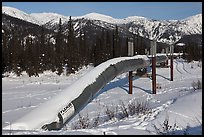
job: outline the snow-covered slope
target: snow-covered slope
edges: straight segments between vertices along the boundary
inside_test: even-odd
[[[121,20],[119,19],[111,18],[113,17],[109,16],[97,13],[90,13],[83,16],[78,16],[73,18],[75,19],[79,19],[83,18],[91,20],[98,20],[103,21],[109,23],[113,23],[111,24],[115,23],[113,24],[117,23],[121,23]]]
[[[113,17],[97,13],[91,13],[87,14],[83,16],[77,16],[72,19],[79,19],[83,18],[91,20],[98,20],[113,24],[126,24],[131,22],[138,21],[138,22],[142,20],[147,20],[147,18],[138,16],[132,16],[122,19],[113,18]]]
[[[15,8],[4,6],[2,6],[2,14],[6,14],[11,16],[14,17],[19,18],[19,19],[27,21],[35,24],[39,24],[39,21],[33,17],[31,15],[24,12]]]
[[[38,20],[38,24],[41,25],[48,23],[52,23],[50,24],[53,25],[57,23],[59,23],[60,17],[62,22],[63,23],[69,20],[69,17],[65,16],[55,13],[33,13],[29,15],[31,16],[37,20]]]
[[[14,123],[12,125],[13,129],[20,130],[27,130],[40,129],[45,123],[49,123],[55,121],[56,121],[57,115],[60,110],[69,103],[73,100],[80,96],[85,88],[89,85],[93,84],[96,80],[99,75],[107,68],[110,66],[122,61],[134,59],[142,59],[146,61],[146,62],[150,62],[147,56],[143,55],[136,55],[138,56],[130,57],[125,57],[115,58],[107,61],[94,68],[93,70],[88,73],[80,79],[67,88],[62,92],[56,96],[51,100],[48,101],[50,102],[46,102],[39,107],[29,113]],[[8,126],[4,129],[9,129],[10,127]],[[40,112],[40,115],[37,114]],[[35,119],[31,118],[35,117]],[[75,110],[77,109],[76,107]]]
[[[197,14],[197,15],[189,17],[185,19],[181,20],[181,22],[183,23],[183,27],[182,25],[181,28],[185,33],[190,34],[193,32],[195,34],[202,34],[202,14]]]
[[[15,8],[4,6],[2,6],[2,13],[4,13],[11,16],[24,20],[30,22],[41,25],[45,24],[48,22],[58,23],[60,18],[62,19],[62,23],[69,20],[69,16],[65,16],[55,13],[34,13],[28,14],[22,11]],[[124,24],[135,21],[140,22],[142,21],[140,20],[144,20],[147,18],[136,16],[134,16],[128,17],[124,19],[117,19],[110,16],[105,15],[97,13],[88,13],[90,14],[85,14],[87,15],[73,17],[73,19],[83,19],[81,18],[92,20],[98,20],[113,24]]]
[[[90,126],[94,120],[99,115],[100,120],[98,126],[87,129],[73,129],[74,125],[80,120],[79,115],[73,118],[64,129],[57,131],[15,131],[12,126],[9,127],[9,130],[2,130],[2,134],[28,134],[67,135],[74,135],[78,134],[87,135],[100,135],[109,134],[122,135],[131,134],[135,135],[158,134],[153,126],[155,125],[162,131],[163,122],[167,118],[169,119],[168,124],[171,126],[178,125],[179,131],[175,131],[175,135],[179,134],[184,134],[184,132],[191,134],[197,134],[202,135],[202,89],[193,90],[192,82],[202,81],[202,62],[197,62],[195,61],[188,63],[182,59],[175,59],[173,62],[174,80],[169,82],[169,68],[157,68],[157,83],[161,85],[161,89],[157,89],[157,94],[151,94],[152,90],[151,79],[147,77],[139,77],[135,76],[133,79],[133,94],[128,94],[128,72],[117,77],[109,83],[100,91],[100,95],[95,97],[93,101],[88,104],[80,113],[81,117],[86,118],[88,115]],[[56,96],[63,92],[67,87],[71,85],[94,69],[93,67],[84,68],[82,70],[69,76],[63,75],[59,76],[49,71],[40,75],[39,77],[30,77],[25,73],[19,77],[11,74],[7,77],[2,77],[2,127],[11,125],[17,120],[23,116],[24,116],[45,102],[51,100]],[[114,110],[121,107],[121,102],[123,102],[126,106],[135,100],[136,101],[148,101],[149,106],[152,110],[151,113],[138,115],[137,114],[121,119],[114,119],[108,120],[106,113],[107,108]],[[151,74],[151,70],[149,67],[148,70]],[[40,115],[40,112],[35,115]],[[51,105],[47,107],[52,107]]]

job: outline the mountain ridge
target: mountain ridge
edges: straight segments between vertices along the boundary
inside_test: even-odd
[[[117,21],[113,21],[119,24],[121,23],[122,24],[132,22],[136,20],[137,19],[154,20],[164,22],[168,22],[183,21],[188,20],[195,17],[202,17],[202,13],[191,16],[188,17],[183,19],[177,20],[166,20],[152,19],[141,16],[129,16],[125,18],[117,19],[119,18],[114,18],[108,15],[98,13],[94,12],[93,12],[80,16],[72,16],[73,19],[88,18],[86,19],[100,20],[105,21],[109,23],[113,23],[113,22],[106,20],[102,20],[105,18],[113,20],[118,20],[118,23]],[[21,19],[23,19],[16,16],[13,16],[15,15],[10,13],[14,12],[21,12],[27,15],[25,16],[28,16],[29,15],[37,20],[38,17],[35,16],[39,15],[37,16],[43,15],[41,16],[48,15],[52,15],[58,17],[60,16],[65,19],[66,17],[67,21],[69,20],[69,16],[66,16],[61,14],[49,12],[35,13],[28,14],[23,11],[20,10],[15,8],[6,6],[2,6],[2,13]],[[202,23],[202,18],[200,20]],[[11,11],[12,9],[12,12],[7,12],[10,11]],[[39,24],[37,25],[41,25],[43,24]],[[26,20],[25,18],[24,20]],[[59,21],[58,19],[57,21]]]
[[[81,16],[76,16],[71,19],[75,21],[75,28],[79,28],[81,24],[76,20],[87,20],[92,22],[100,27],[103,27],[107,29],[113,29],[115,25],[117,25],[121,28],[123,29],[120,30],[125,30],[145,38],[151,39],[155,39],[159,42],[170,44],[174,43],[180,40],[183,36],[188,35],[193,35],[197,34],[202,35],[202,14],[199,14],[192,16],[179,20],[160,20],[150,19],[140,16],[132,16],[121,19],[117,19],[110,16],[97,13],[88,13],[88,14]],[[43,25],[50,29],[55,28],[57,24],[58,25],[60,17],[61,19],[63,24],[66,24],[69,20],[69,16],[65,16],[57,13],[34,13],[28,14],[22,11],[15,8],[4,6],[2,6],[2,14],[4,14],[39,25]]]

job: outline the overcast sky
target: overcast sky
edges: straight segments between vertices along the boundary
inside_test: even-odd
[[[202,13],[202,2],[2,2],[3,7],[4,6],[8,6],[16,8],[25,12],[29,14],[32,13],[50,12],[55,13],[61,14],[67,16],[80,16],[93,12],[103,14],[110,16],[114,18],[125,18],[129,16],[141,16],[146,17],[152,19],[164,20],[183,19],[187,17]]]

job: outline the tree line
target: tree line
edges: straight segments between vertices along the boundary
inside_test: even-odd
[[[188,61],[189,62],[193,61],[193,60],[197,61],[201,61],[202,59],[202,46],[194,42],[190,42],[186,43],[184,46],[180,46],[176,45],[174,49],[174,50],[176,53],[180,53],[184,54],[182,56],[182,58]]]
[[[74,31],[73,22],[70,15],[69,21],[66,27],[67,31],[66,33],[63,33],[62,22],[60,18],[59,22],[57,32],[52,35],[48,33],[45,33],[45,27],[41,25],[40,34],[36,35],[32,33],[29,33],[29,30],[22,27],[18,27],[12,26],[10,33],[6,32],[2,33],[2,73],[7,72],[15,72],[19,77],[24,70],[30,76],[38,76],[39,73],[42,73],[47,70],[50,70],[60,75],[64,72],[68,75],[71,73],[74,73],[83,66],[91,63],[96,66],[103,62],[112,58],[123,56],[127,56],[127,50],[128,38],[123,38],[119,33],[117,24],[112,31],[104,29],[102,29],[101,34],[96,34],[96,36],[92,38],[88,38],[86,31],[85,32],[82,28],[78,37],[76,37],[76,32]],[[142,41],[142,39],[139,40]]]
[[[74,30],[73,22],[70,15],[70,18],[64,29],[62,26],[62,22],[60,18],[56,33],[47,33],[46,28],[42,25],[39,31],[38,29],[38,34],[30,33],[32,32],[30,28],[26,28],[13,25],[10,26],[11,30],[9,32],[5,31],[2,34],[2,74],[5,72],[15,72],[19,77],[24,70],[30,76],[37,76],[47,70],[52,70],[50,71],[55,72],[60,76],[63,72],[67,75],[74,73],[84,65],[92,64],[96,66],[112,58],[124,56],[128,56],[128,36],[124,36],[120,33],[120,29],[116,24],[115,29],[110,30],[102,28],[100,33],[96,33],[96,35],[90,35],[85,29],[81,29],[78,35]],[[132,35],[134,47],[134,53],[141,54],[145,54],[145,48],[150,49],[148,41],[141,37],[137,35]],[[190,47],[184,50],[192,58],[200,58],[200,53],[199,56],[196,52],[198,47],[194,46],[187,46]],[[162,50],[162,46],[158,46],[157,50],[160,51]],[[176,50],[181,51],[181,48]]]

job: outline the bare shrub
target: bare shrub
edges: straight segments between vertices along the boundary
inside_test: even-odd
[[[191,69],[195,68],[194,67],[192,63],[191,65]]]
[[[119,113],[121,119],[126,118],[124,117],[129,117],[129,115],[128,110],[123,101],[120,101],[120,105],[121,104],[119,108],[120,112]]]
[[[137,114],[146,114],[150,112],[152,110],[149,107],[149,105],[147,101],[142,101],[138,100],[140,101],[134,99],[134,100],[130,102],[127,105],[123,102],[125,101],[120,100],[119,104],[121,105],[115,106],[114,106],[111,108],[107,106],[106,107],[105,113],[107,116],[109,121],[110,120],[111,120],[115,118],[120,120],[121,119],[131,116],[135,115],[135,114],[139,115]]]
[[[129,115],[130,113],[131,117],[132,115],[136,114],[136,104],[135,100],[131,102],[128,104]]]
[[[107,106],[106,107],[105,114],[107,115],[109,120],[113,119],[115,117],[115,113],[116,111],[112,108],[114,107],[110,108]],[[117,106],[116,109],[117,111]]]
[[[71,129],[83,129],[96,127],[103,122],[111,120],[118,120],[123,119],[127,117],[132,116],[136,114],[146,114],[150,112],[151,110],[149,107],[148,102],[146,101],[142,101],[134,99],[126,105],[124,102],[125,101],[120,100],[120,105],[115,105],[107,106],[106,104],[104,112],[105,114],[105,120],[103,116],[101,120],[100,113],[99,111],[97,115],[95,118],[91,119],[89,118],[88,114],[85,116],[78,115],[79,118],[78,118],[77,122],[73,123],[71,127]]]
[[[134,99],[134,100],[129,103],[128,106],[128,111],[131,116],[137,114],[137,115],[140,114],[144,114],[148,113],[151,109],[150,110],[149,105],[147,101],[142,101],[140,100],[138,101]]]
[[[194,90],[194,91],[198,89],[202,89],[202,84],[200,80],[196,81],[198,82],[193,81],[192,86]]]
[[[196,89],[196,82],[193,81],[192,86],[195,91]]]
[[[78,121],[74,124],[72,125],[72,129],[84,129],[89,128],[90,122],[88,115],[88,114],[85,116],[81,116],[81,114],[79,114],[78,117],[79,117]]]
[[[167,116],[163,122],[164,123],[160,124],[160,127],[157,127],[154,123],[153,127],[154,127],[157,134],[162,135],[174,135],[176,130],[177,130],[178,126],[176,123],[176,122],[172,125],[169,124],[169,117]]]
[[[100,117],[100,113],[99,112],[96,118],[94,118],[92,125],[92,127],[97,127],[99,124]]]
[[[77,122],[73,123],[72,122],[71,129],[84,129],[96,127],[100,124],[100,120],[99,122],[100,118],[100,113],[98,113],[97,118],[96,116],[93,120],[89,119],[88,113],[86,116],[81,116],[80,114],[78,115],[79,119],[78,118]]]
[[[197,65],[197,66],[201,68],[202,66],[202,62],[200,60]]]
[[[197,85],[197,89],[202,89],[202,82],[201,84],[200,80],[198,80]]]

